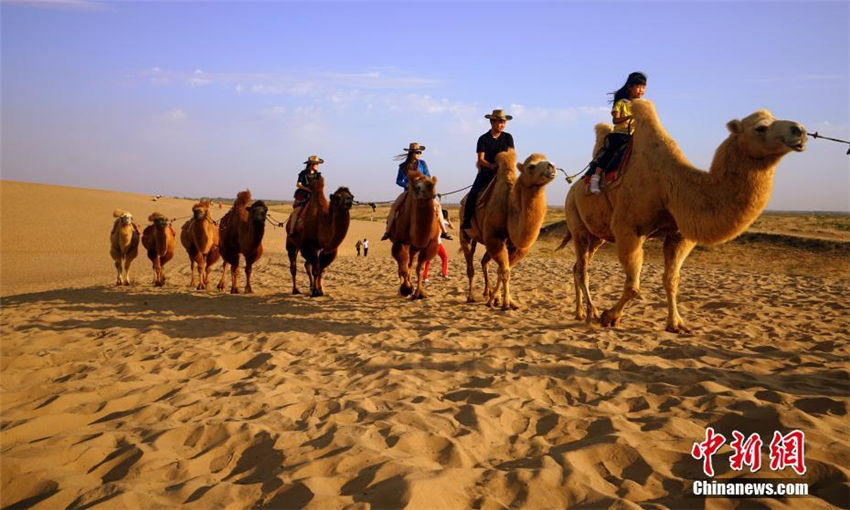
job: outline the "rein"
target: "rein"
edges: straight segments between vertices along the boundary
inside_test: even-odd
[[[841,143],[848,144],[848,149],[846,154],[850,156],[850,141],[834,138],[829,137],[821,135],[817,132],[811,133],[806,134],[810,136],[815,139],[821,138],[823,139]]]

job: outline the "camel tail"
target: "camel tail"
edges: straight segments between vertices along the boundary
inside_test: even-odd
[[[571,233],[568,229],[560,245],[556,248],[555,247],[555,251],[557,251],[563,248],[568,244],[572,237]]]

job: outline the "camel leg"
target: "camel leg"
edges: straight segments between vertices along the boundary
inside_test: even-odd
[[[247,294],[252,294],[253,292],[251,284],[252,267],[255,260],[246,258],[245,272],[246,278],[246,283],[244,292]]]
[[[666,330],[675,333],[691,333],[685,324],[678,312],[677,301],[677,296],[680,279],[680,269],[685,259],[696,245],[694,241],[683,238],[680,232],[666,235],[663,248],[665,263],[665,269],[663,278],[668,307],[668,312]]]
[[[319,272],[318,276],[317,289],[320,296],[324,296],[323,285],[323,275],[325,271],[329,266],[335,259],[337,255],[336,249],[329,251],[325,251],[323,250],[319,256]]]
[[[489,307],[491,304],[491,299],[493,296],[493,289],[491,288],[488,270],[489,262],[493,259],[485,250],[485,253],[480,261],[484,283],[483,297],[487,302]]]
[[[425,263],[426,255],[424,249],[419,252],[416,268],[416,289],[410,298],[415,299],[424,299],[428,297],[423,290],[423,280],[422,276],[423,268]]]
[[[574,244],[576,256],[576,262],[573,269],[575,290],[576,290],[576,320],[587,320],[599,319],[599,313],[592,300],[589,289],[589,285],[587,269],[595,253],[604,241],[586,232],[582,232],[574,237]],[[582,306],[584,301],[587,306]]]
[[[123,274],[123,284],[129,286],[130,284],[130,266],[132,259],[125,257],[123,261],[123,267],[124,265]]]
[[[289,260],[290,266],[290,272],[292,279],[292,295],[301,294],[297,287],[296,280],[297,268],[296,261],[298,252],[297,248],[287,247],[287,252]]]
[[[618,257],[626,275],[623,294],[618,302],[612,308],[605,311],[601,317],[601,325],[606,326],[617,326],[627,303],[639,295],[640,285],[640,272],[642,267],[643,253],[642,245],[645,238],[636,235],[628,229],[622,229],[615,234]]]
[[[521,306],[512,299],[510,292],[510,279],[512,268],[517,263],[525,257],[529,250],[525,248],[517,248],[513,251],[506,255],[507,260],[505,265],[500,267],[500,278],[502,282],[503,289],[502,306],[503,310],[511,309],[516,310]]]
[[[310,288],[310,297],[317,297],[317,277],[319,270],[319,259],[317,250],[312,250],[306,251],[302,250],[302,255],[305,260],[305,269],[308,276]]]
[[[400,243],[394,243],[392,249],[392,254],[398,265],[398,274],[400,281],[400,286],[399,291],[402,296],[409,296],[413,291],[413,287],[410,280],[410,255],[408,246]]]
[[[161,277],[161,265],[159,256],[155,256],[152,262],[154,274],[154,286],[162,286]]]
[[[468,282],[468,288],[467,303],[471,303],[475,302],[473,290],[474,272],[474,255],[476,247],[476,241],[470,240],[465,243],[464,240],[465,234],[461,234],[461,246],[466,262]]]
[[[238,285],[238,263],[231,265],[231,287],[230,294],[239,294]]]
[[[121,286],[123,283],[123,269],[122,271],[123,263],[123,257],[114,258],[114,262],[117,272],[117,277],[116,286]]]
[[[205,277],[207,269],[206,260],[206,256],[200,253],[200,257],[197,262],[198,270],[199,281],[197,286],[197,290],[205,290],[206,286],[206,279]]]
[[[189,257],[190,261],[190,273],[191,275],[190,288],[194,288],[195,286],[195,261],[194,257],[190,255]]]
[[[217,286],[218,291],[222,291],[225,289],[226,285],[226,276],[227,272],[228,264],[226,261],[222,261],[222,272],[220,280]]]

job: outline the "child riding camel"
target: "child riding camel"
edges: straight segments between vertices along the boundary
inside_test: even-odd
[[[634,72],[629,75],[625,84],[613,94],[611,115],[614,125],[613,131],[607,135],[603,148],[590,163],[587,175],[591,175],[590,182],[590,191],[594,194],[602,193],[599,186],[603,172],[610,171],[621,148],[625,147],[631,139],[634,129],[632,118],[632,100],[642,97],[645,93],[647,80],[646,76],[640,72]]]

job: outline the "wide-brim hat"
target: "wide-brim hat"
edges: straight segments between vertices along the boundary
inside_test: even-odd
[[[320,158],[316,155],[312,155],[308,157],[307,161],[304,162],[304,164],[311,164],[313,163],[320,164],[324,163],[324,160]]]
[[[485,118],[492,120],[511,120],[513,117],[510,115],[506,115],[503,109],[494,109],[491,114],[485,115]]]
[[[417,142],[410,142],[408,149],[402,149],[408,151],[406,152],[417,151],[423,151],[427,148],[423,145],[421,145]]]

